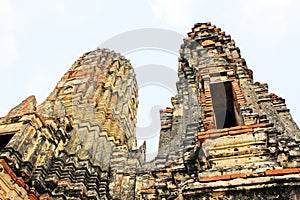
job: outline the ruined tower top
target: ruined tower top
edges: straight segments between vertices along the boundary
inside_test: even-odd
[[[38,107],[37,112],[44,117],[52,117],[71,116],[76,124],[91,123],[97,125],[101,128],[101,132],[112,138],[115,144],[126,145],[131,149],[136,149],[136,137],[135,133],[137,108],[138,104],[137,97],[137,84],[132,66],[124,57],[117,53],[102,49],[89,52],[80,57],[72,66],[57,85],[54,90],[46,100]]]

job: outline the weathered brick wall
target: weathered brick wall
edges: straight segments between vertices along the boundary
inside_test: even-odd
[[[29,97],[0,120],[0,197],[22,199],[299,199],[300,175],[300,136],[298,127],[292,118],[283,99],[269,92],[267,83],[253,83],[253,73],[248,67],[231,37],[209,23],[200,23],[195,25],[184,41],[180,48],[177,89],[177,95],[171,98],[172,107],[161,110],[161,129],[159,151],[155,159],[145,163],[146,143],[137,149],[135,128],[138,101],[137,86],[134,71],[128,60],[116,53],[105,49],[99,49],[86,53],[76,61],[44,102],[37,107],[34,96]]]

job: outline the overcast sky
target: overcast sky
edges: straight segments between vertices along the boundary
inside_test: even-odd
[[[127,31],[144,28],[157,28],[171,30],[183,35],[190,31],[194,23],[210,21],[230,34],[235,41],[248,65],[254,72],[255,81],[268,82],[270,91],[285,98],[296,122],[300,123],[299,88],[299,62],[300,30],[299,26],[300,18],[300,1],[296,0],[189,0],[184,1],[176,0],[133,0],[123,1],[111,0],[107,1],[99,0],[88,0],[84,1],[70,0],[35,0],[19,1],[0,0],[0,64],[1,80],[0,116],[4,116],[8,111],[30,95],[35,94],[39,104],[48,96],[63,75],[70,67],[75,60],[85,52],[93,50],[99,45],[113,37]],[[139,122],[141,127],[145,127],[151,123],[150,111],[154,104],[163,107],[169,105],[169,99],[173,92],[157,85],[141,88]],[[150,64],[161,64],[177,71],[177,60],[176,55],[160,51],[148,51],[144,50],[127,55],[134,67]],[[159,98],[152,98],[156,95],[154,91],[159,91]]]

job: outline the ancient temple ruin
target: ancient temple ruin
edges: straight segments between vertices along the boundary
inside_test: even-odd
[[[268,84],[253,82],[253,73],[247,66],[233,40],[220,29],[208,23],[197,23],[182,44],[179,51],[178,78],[177,86],[178,94],[170,99],[174,107],[161,110],[161,128],[159,150],[155,159],[149,162],[145,161],[146,143],[137,148],[136,135],[136,118],[138,103],[138,90],[133,67],[122,55],[106,49],[99,49],[86,53],[78,59],[66,73],[46,100],[38,106],[34,96],[29,97],[0,119],[0,199],[41,199],[45,200],[56,199],[166,199],[221,199],[300,199],[300,131],[286,107],[285,100],[268,91]]]

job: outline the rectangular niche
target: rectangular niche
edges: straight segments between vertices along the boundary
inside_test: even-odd
[[[210,83],[210,88],[213,106],[216,124],[217,129],[228,128],[235,126],[239,124],[237,119],[238,115],[237,111],[235,107],[235,102],[231,81],[226,81],[222,82],[216,82]]]

